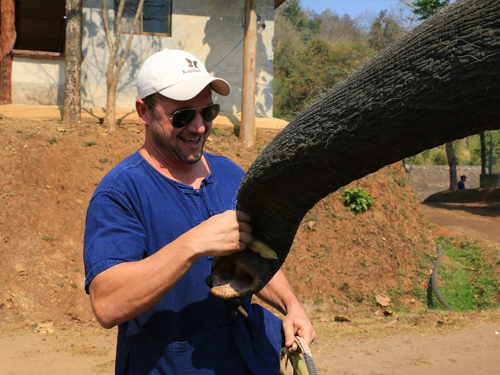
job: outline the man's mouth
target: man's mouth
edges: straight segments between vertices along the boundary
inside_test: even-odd
[[[181,140],[185,143],[189,145],[197,145],[200,141],[201,137],[199,136],[197,137],[180,137]]]

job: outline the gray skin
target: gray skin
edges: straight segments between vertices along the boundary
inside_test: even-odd
[[[296,117],[265,149],[250,168],[239,190],[237,209],[250,213],[253,234],[276,251],[279,260],[266,260],[248,250],[215,260],[212,270],[212,293],[223,299],[242,297],[259,291],[273,276],[285,261],[302,218],[317,202],[330,193],[385,166],[439,145],[487,130],[500,129],[500,6],[497,0],[458,0],[399,40]]]

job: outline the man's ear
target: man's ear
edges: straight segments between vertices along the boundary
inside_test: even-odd
[[[148,125],[150,123],[151,115],[152,115],[150,110],[147,106],[142,99],[137,99],[136,102],[136,110],[140,120],[144,125]]]

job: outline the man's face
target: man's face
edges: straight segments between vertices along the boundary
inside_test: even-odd
[[[157,153],[160,153],[162,159],[175,164],[193,164],[200,160],[203,152],[204,144],[210,133],[212,128],[212,122],[208,123],[203,120],[199,111],[191,122],[183,128],[175,128],[170,121],[175,112],[182,109],[197,108],[205,106],[213,103],[211,96],[211,88],[208,86],[193,99],[186,101],[178,101],[171,99],[164,98],[156,104],[156,109],[152,115],[151,120],[148,125],[153,145]]]

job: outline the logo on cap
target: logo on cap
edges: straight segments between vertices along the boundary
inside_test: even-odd
[[[193,61],[187,58],[184,59],[188,62],[188,67],[194,69],[183,70],[183,74],[195,72],[200,72],[200,70],[197,65],[199,63],[195,60]]]

